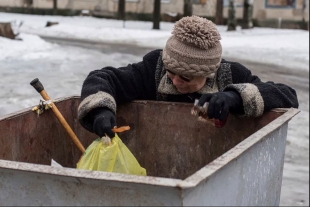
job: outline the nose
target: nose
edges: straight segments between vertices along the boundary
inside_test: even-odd
[[[184,81],[177,75],[175,75],[172,80],[173,84],[173,85],[177,86],[184,83]]]

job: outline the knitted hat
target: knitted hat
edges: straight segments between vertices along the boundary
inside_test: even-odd
[[[167,41],[166,45],[163,51],[163,60],[165,68],[179,75],[190,76],[212,76],[220,66],[222,51],[220,40],[221,38],[215,24],[207,19],[193,15],[195,16],[185,17],[176,22],[171,37]]]

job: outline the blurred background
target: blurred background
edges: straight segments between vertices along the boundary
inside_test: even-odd
[[[250,69],[264,81],[270,80],[287,84],[297,91],[301,112],[289,122],[280,205],[285,206],[309,206],[309,0],[0,0],[0,116],[7,117],[25,108],[29,108],[39,103],[41,96],[28,84],[35,78],[39,78],[45,87],[52,99],[66,96],[79,95],[84,80],[90,71],[107,66],[117,67],[140,61],[144,55],[154,49],[163,48],[167,39],[171,34],[174,22],[185,16],[196,15],[207,18],[216,23],[222,37],[223,53],[224,58],[233,61],[238,61]]]
[[[0,11],[22,13],[29,14],[52,15],[84,15],[93,16],[101,18],[107,18],[127,20],[154,21],[154,29],[159,28],[158,21],[164,21],[173,22],[179,19],[183,16],[193,15],[192,14],[205,17],[213,21],[218,25],[225,25],[230,21],[243,26],[245,28],[254,26],[263,27],[303,29],[309,29],[309,0],[153,0],[75,0],[0,0]]]

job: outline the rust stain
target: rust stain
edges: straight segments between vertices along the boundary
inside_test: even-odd
[[[137,159],[142,167],[146,168],[148,176],[182,179],[186,178],[208,164],[212,169],[220,166],[221,162],[211,162],[234,147],[249,136],[286,112],[267,112],[262,117],[239,119],[230,115],[224,128],[216,128],[211,124],[202,123],[190,114],[192,104],[145,101],[135,101],[118,106],[117,121],[118,125],[129,125],[131,130],[121,133],[120,137]],[[65,167],[75,168],[81,154],[54,115],[50,110],[38,116],[30,110],[17,113],[0,120],[0,142],[4,147],[0,159],[50,165],[52,158]],[[84,146],[88,146],[97,136],[81,127],[77,118],[77,110],[80,100],[77,96],[60,100],[55,103]]]

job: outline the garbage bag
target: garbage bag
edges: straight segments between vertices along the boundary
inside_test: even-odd
[[[107,141],[102,138],[97,139],[87,148],[77,164],[77,169],[93,170],[111,172],[146,176],[146,172],[145,168],[141,167],[140,165],[132,153],[122,141],[116,133],[115,137]],[[105,138],[109,139],[108,137]]]

